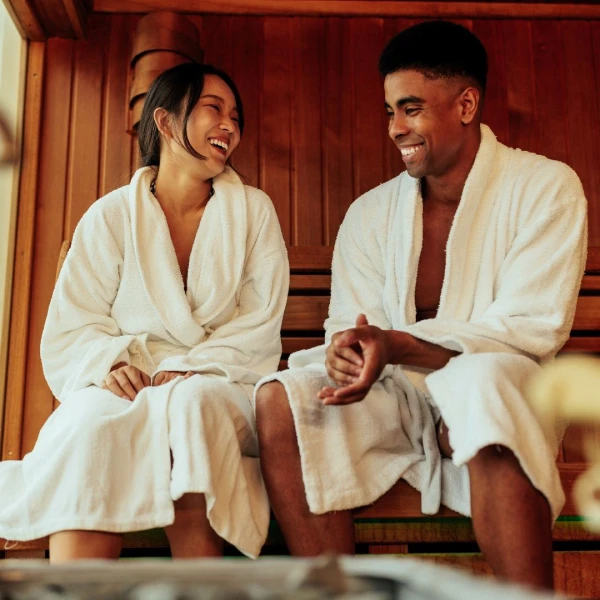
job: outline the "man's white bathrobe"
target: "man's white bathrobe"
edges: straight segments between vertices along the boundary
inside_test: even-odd
[[[42,362],[47,381],[61,404],[42,428],[35,449],[22,460],[0,463],[0,536],[12,540],[28,540],[62,530],[80,529],[125,532],[165,526],[174,522],[174,500],[189,492],[205,493],[209,521],[217,533],[249,556],[257,556],[266,537],[269,520],[269,507],[260,472],[252,403],[253,386],[261,377],[276,370],[281,352],[280,329],[289,283],[287,253],[273,205],[265,193],[243,184],[229,168],[214,180],[214,195],[207,204],[191,253],[185,288],[164,214],[149,188],[154,172],[150,167],[137,170],[130,184],[96,201],[79,223],[55,289],[42,338]],[[143,389],[132,403],[100,388],[111,367],[122,360],[151,375],[161,371],[192,371],[197,374],[186,380],[180,377],[165,385]]]
[[[585,261],[587,244],[586,202],[579,179],[567,165],[499,144],[490,129],[482,125],[482,141],[464,190],[447,242],[445,274],[437,318],[416,322],[415,285],[422,242],[422,201],[419,182],[405,173],[363,195],[350,207],[339,232],[334,251],[331,300],[326,329],[327,344],[334,333],[353,327],[358,314],[365,313],[370,324],[386,329],[403,330],[421,339],[461,353],[443,368],[431,373],[389,364],[364,401],[346,406],[323,406],[316,396],[322,386],[333,384],[324,373],[325,345],[291,355],[290,369],[262,380],[279,379],[286,388],[295,422],[308,504],[314,514],[371,504],[401,477],[422,492],[422,512],[434,514],[442,503],[463,514],[470,514],[469,481],[466,463],[487,445],[502,444],[513,451],[535,486],[548,498],[555,518],[565,501],[554,459],[562,432],[537,419],[522,395],[529,377],[540,369],[539,364],[552,358],[569,336]],[[436,439],[436,423],[441,416],[447,424],[454,453],[452,461],[441,458]]]

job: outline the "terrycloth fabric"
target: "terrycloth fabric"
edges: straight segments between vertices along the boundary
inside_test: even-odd
[[[548,497],[556,518],[565,500],[554,463],[561,432],[548,423],[540,423],[523,398],[523,385],[541,362],[551,359],[569,337],[587,250],[586,203],[579,179],[567,165],[499,144],[489,128],[481,126],[482,141],[462,195],[447,242],[445,274],[437,318],[416,322],[415,286],[422,243],[422,201],[419,182],[405,173],[363,195],[350,207],[337,238],[333,261],[331,305],[326,323],[326,342],[336,332],[353,327],[358,313],[365,313],[370,324],[386,329],[404,330],[416,337],[462,353],[434,373],[388,365],[363,402],[346,406],[323,406],[315,397],[321,386],[331,384],[324,373],[325,345],[291,355],[290,370],[264,378],[259,385],[273,379],[281,380],[287,391],[296,424],[308,504],[314,514],[371,504],[401,477],[422,492],[422,511],[435,514],[441,502],[464,514],[470,514],[468,470],[465,465],[480,449],[491,444],[503,444],[513,450],[535,486]],[[454,460],[441,459],[434,428],[441,415],[449,428]]]
[[[52,299],[42,339],[42,358],[45,376],[61,404],[42,429],[34,451],[23,459],[0,464],[0,537],[16,540],[33,539],[63,529],[89,529],[120,532],[166,526],[174,521],[173,501],[188,492],[205,493],[209,519],[216,532],[248,555],[256,556],[265,540],[269,521],[269,506],[260,473],[252,403],[253,384],[277,368],[281,353],[280,330],[289,281],[286,249],[273,205],[265,194],[242,183],[236,174],[228,169],[214,180],[215,193],[206,207],[191,251],[186,292],[164,214],[149,189],[153,169],[138,169],[130,184],[95,202],[78,225]],[[122,360],[151,375],[166,370],[197,373],[189,379],[178,378],[166,385],[143,389],[132,403],[99,388],[112,366]]]

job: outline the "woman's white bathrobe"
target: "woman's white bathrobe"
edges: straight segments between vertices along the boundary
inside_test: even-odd
[[[34,450],[22,460],[0,463],[0,538],[28,540],[62,530],[78,529],[123,532],[166,526],[174,522],[174,500],[189,492],[205,493],[209,521],[217,533],[249,556],[257,556],[266,537],[269,520],[269,507],[260,472],[252,404],[253,386],[260,378],[276,370],[281,352],[280,329],[289,283],[287,253],[273,205],[265,193],[243,184],[229,168],[214,180],[215,193],[206,206],[190,256],[186,292],[165,217],[149,188],[154,172],[150,167],[137,170],[129,185],[112,192],[92,205],[77,227],[52,298],[42,340],[42,362],[47,381],[61,404],[42,428]],[[146,387],[132,403],[100,388],[111,367],[122,360],[151,375],[161,371],[193,371],[196,375],[156,387]]]
[[[540,368],[537,364],[551,359],[569,337],[587,250],[586,202],[579,179],[567,165],[499,144],[490,129],[482,125],[482,141],[464,190],[447,242],[445,274],[437,318],[416,322],[415,285],[422,242],[422,204],[419,181],[405,173],[363,195],[350,207],[338,235],[333,259],[331,304],[326,325],[326,343],[334,333],[353,327],[358,314],[365,313],[371,325],[398,330],[461,353],[443,368],[431,373],[389,364],[364,401],[346,406],[324,406],[315,397],[322,386],[331,384],[324,373],[325,345],[291,355],[290,369],[262,380],[279,379],[286,387],[296,426],[307,498],[311,512],[320,513],[371,504],[401,477],[422,492],[422,511],[429,514],[437,512],[441,502],[464,514],[470,514],[469,482],[466,464],[483,447],[497,443],[512,448],[534,485],[546,495],[556,518],[565,500],[554,460],[562,431],[555,431],[552,425],[538,420],[524,399],[523,390],[529,377]],[[441,459],[434,426],[441,415],[449,428],[453,460]]]

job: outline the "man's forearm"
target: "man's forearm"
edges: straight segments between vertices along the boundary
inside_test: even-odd
[[[388,330],[389,354],[389,364],[401,364],[436,370],[442,368],[448,363],[450,359],[460,354],[459,352],[446,349],[438,345],[418,339],[405,332],[392,330]]]

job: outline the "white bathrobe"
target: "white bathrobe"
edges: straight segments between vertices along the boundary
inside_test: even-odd
[[[436,514],[441,502],[463,514],[470,515],[469,479],[466,464],[483,447],[500,443],[513,451],[535,486],[548,498],[555,518],[565,500],[554,460],[563,429],[537,417],[522,396],[529,377],[557,352],[569,337],[587,250],[586,202],[579,179],[567,165],[499,144],[490,129],[482,125],[482,141],[449,234],[443,288],[436,318],[416,322],[415,285],[422,242],[422,202],[419,181],[404,173],[361,196],[349,209],[338,235],[333,259],[331,300],[326,329],[326,343],[334,333],[354,326],[357,315],[365,312],[370,324],[386,329],[404,330],[416,337],[462,353],[443,368],[431,373],[414,368],[388,365],[363,402],[342,406],[323,406],[316,396],[322,386],[333,384],[324,373],[325,345],[290,355],[290,369],[262,380],[279,379],[286,388],[295,422],[308,504],[314,514],[371,504],[401,477],[422,492],[422,512]],[[453,460],[441,459],[434,428],[441,415],[449,429]]]
[[[190,256],[186,292],[165,217],[149,188],[154,172],[150,167],[137,170],[130,184],[96,201],[79,223],[54,292],[42,338],[42,362],[47,381],[61,404],[42,428],[34,450],[22,460],[0,463],[0,536],[12,540],[31,540],[62,530],[80,529],[125,532],[165,526],[174,522],[174,502],[187,492],[205,493],[209,521],[217,533],[249,556],[257,556],[268,532],[269,506],[260,472],[252,403],[253,384],[277,369],[281,351],[280,330],[289,282],[287,253],[273,205],[265,193],[243,184],[229,168],[214,180],[214,193],[203,214]],[[143,388],[132,403],[100,388],[111,367],[122,360],[151,375],[161,371],[195,372],[191,379],[178,378],[163,386]]]

